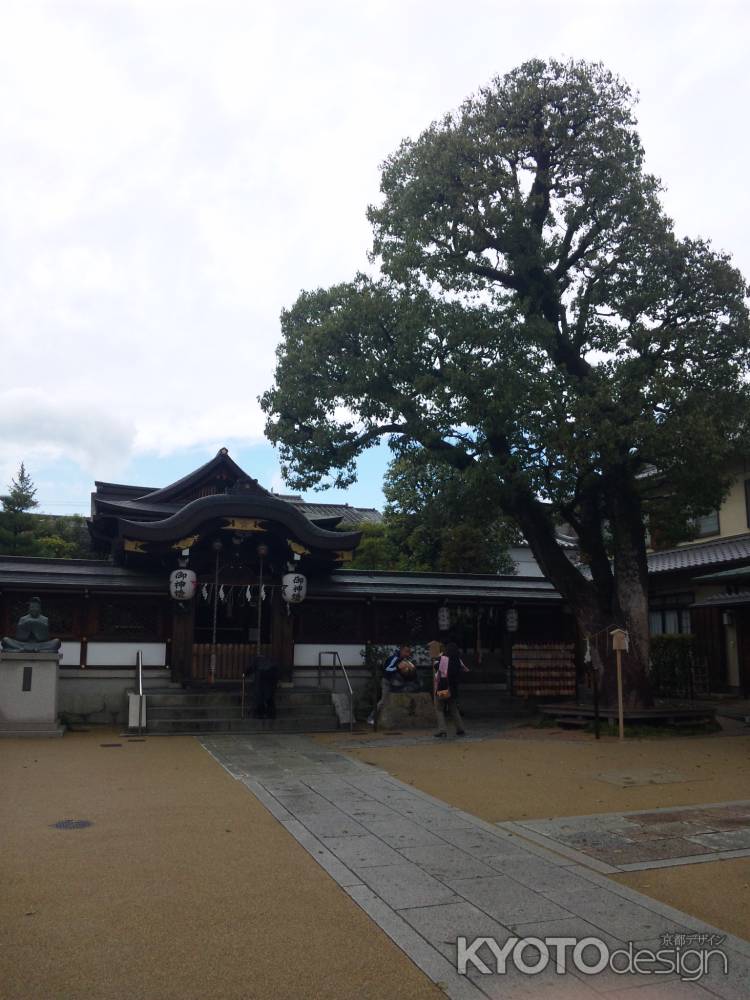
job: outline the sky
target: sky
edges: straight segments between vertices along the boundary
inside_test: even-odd
[[[379,165],[404,137],[413,136],[495,76],[532,57],[598,59],[627,80],[640,96],[638,116],[648,167],[666,183],[665,203],[679,234],[708,237],[750,277],[749,188],[745,177],[750,144],[747,56],[750,6],[723,2],[483,0],[462,7],[453,0],[390,0],[265,4],[250,1],[0,2],[0,492],[23,460],[37,487],[41,512],[86,512],[95,479],[162,487],[190,471],[223,447],[264,486],[285,492],[277,454],[264,438],[258,396],[272,383],[281,309],[292,304],[301,290],[332,285],[366,267],[371,235],[364,211],[379,195]],[[359,482],[346,493],[327,491],[316,498],[378,507],[389,450],[381,445],[361,459]]]

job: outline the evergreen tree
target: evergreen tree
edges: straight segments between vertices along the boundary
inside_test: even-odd
[[[725,470],[745,443],[750,417],[750,319],[745,301],[746,281],[727,256],[702,239],[681,238],[660,203],[661,183],[646,170],[629,87],[599,64],[533,60],[500,78],[396,150],[383,164],[381,202],[368,212],[375,233],[371,258],[381,272],[329,288],[306,291],[284,313],[274,386],[261,399],[289,486],[306,489],[330,477],[340,489],[355,479],[357,457],[381,438],[425,450],[431,459],[466,475],[477,469],[491,486],[487,510],[496,504],[518,523],[539,564],[572,609],[581,632],[595,635],[615,625],[627,629],[631,645],[622,662],[627,705],[650,703],[648,589],[644,518],[665,501],[654,495],[652,468],[674,489],[668,517],[701,514],[719,505],[729,486]],[[556,534],[559,523],[576,533],[585,567],[574,565]],[[594,652],[595,666],[604,670],[605,697],[614,697],[614,662]]]
[[[0,516],[0,549],[4,552],[16,555],[35,554],[34,521],[30,512],[37,508],[36,489],[30,476],[21,461],[17,477],[11,480],[8,493],[0,498],[2,509]]]

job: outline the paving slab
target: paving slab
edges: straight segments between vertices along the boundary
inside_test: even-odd
[[[360,819],[359,822],[363,827],[395,848],[399,850],[410,847],[442,845],[444,841],[426,828],[398,814],[395,818],[381,819]],[[453,833],[459,831],[449,831]]]
[[[380,839],[366,832],[364,835],[323,837],[322,841],[328,849],[348,866],[355,869],[366,867],[384,866],[398,864],[402,859],[400,855]]]
[[[376,892],[389,905],[397,910],[416,907],[429,907],[457,900],[457,895],[453,890],[415,865],[405,862],[400,864],[380,867],[367,867],[359,870],[359,877]]]
[[[442,843],[436,846],[421,846],[401,849],[401,852],[406,859],[413,862],[430,874],[443,880],[485,876],[490,876],[494,873],[492,868],[478,859],[462,851],[451,844]]]
[[[570,912],[558,904],[507,876],[501,875],[494,875],[489,877],[448,879],[448,883],[455,892],[479,907],[499,922],[512,930],[517,924],[569,916]]]
[[[466,853],[480,859],[492,857],[496,858],[505,857],[509,859],[526,859],[528,855],[526,849],[515,840],[494,831],[490,832],[473,826],[451,828],[447,827],[441,829],[440,837],[445,841],[459,848]]]
[[[491,937],[498,941],[505,941],[509,935],[508,929],[488,915],[485,911],[462,899],[437,905],[401,909],[399,914],[426,939],[448,958],[455,968],[457,948],[457,936],[464,936],[469,940],[479,937]],[[486,943],[477,950],[478,957],[492,967],[493,962],[492,953]]]

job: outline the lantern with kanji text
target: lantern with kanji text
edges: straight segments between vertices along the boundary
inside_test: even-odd
[[[183,568],[175,569],[170,575],[169,584],[170,595],[174,599],[180,601],[189,600],[193,598],[197,588],[197,577],[195,572],[191,570]]]

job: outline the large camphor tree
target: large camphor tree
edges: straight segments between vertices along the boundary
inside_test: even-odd
[[[599,64],[532,61],[503,76],[397,150],[383,165],[380,204],[368,210],[374,233],[372,260],[376,276],[357,274],[350,283],[303,293],[284,314],[274,386],[261,397],[270,439],[279,445],[286,477],[299,489],[327,480],[344,487],[354,479],[356,458],[383,436],[395,447],[422,447],[434,458],[477,479],[489,510],[500,509],[518,522],[544,572],[569,603],[584,634],[596,635],[617,624],[629,631],[630,649],[623,662],[626,703],[637,706],[650,700],[646,541],[648,517],[679,524],[718,505],[727,487],[725,470],[747,431],[750,340],[745,281],[727,256],[700,239],[678,238],[660,203],[660,182],[646,171],[629,87]],[[561,522],[574,530],[580,542],[581,563],[574,565],[557,540]],[[594,658],[611,693],[611,658],[594,642]]]

